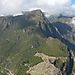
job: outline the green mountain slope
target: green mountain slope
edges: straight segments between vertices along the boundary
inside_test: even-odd
[[[58,40],[50,37],[51,38],[47,38],[42,32],[39,26],[39,22],[41,22],[41,26],[43,29],[43,30],[47,29],[45,27],[45,22],[48,27],[48,21],[44,15],[40,10],[37,10],[29,12],[26,14],[26,13],[23,15],[12,17],[14,16],[0,17],[0,71],[1,75],[6,75],[5,73],[9,72],[5,69],[8,69],[12,71],[15,75],[26,75],[26,71],[28,70],[28,66],[25,66],[25,64],[29,64],[27,65],[32,66],[42,61],[42,59],[38,57],[36,57],[34,56],[36,52],[44,53],[51,56],[64,56],[68,55],[66,53],[66,46]],[[50,29],[54,28],[52,27],[54,26],[50,27]]]

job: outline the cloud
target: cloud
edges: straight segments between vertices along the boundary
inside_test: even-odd
[[[20,0],[0,0],[0,11],[1,9],[0,14],[9,15],[7,14],[12,14],[16,13],[20,11],[22,6],[22,1]]]
[[[64,14],[73,14],[75,11],[75,5],[71,3],[73,1],[71,0],[0,0],[0,15],[10,15],[20,13],[23,11],[27,10],[31,10],[34,9],[39,8],[51,15],[54,14],[58,14],[64,12]]]

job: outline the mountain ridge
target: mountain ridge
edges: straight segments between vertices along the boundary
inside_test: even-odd
[[[0,40],[0,64],[1,68],[0,72],[1,74],[5,73],[6,73],[6,72],[5,68],[13,72],[14,72],[15,75],[27,75],[26,72],[29,68],[30,67],[35,65],[43,61],[42,60],[42,59],[38,57],[33,56],[37,53],[37,52],[46,54],[50,56],[61,57],[59,56],[66,57],[67,55],[67,45],[70,46],[72,45],[73,46],[70,42],[65,40],[60,33],[57,27],[53,26],[53,24],[49,22],[49,21],[44,15],[41,10],[34,10],[36,11],[32,11],[28,13],[28,11],[25,15],[25,12],[23,15],[13,16],[4,17],[0,17],[0,37],[1,35]],[[66,43],[66,45],[64,41],[68,42]],[[24,66],[27,64],[28,64],[28,66]],[[3,70],[3,73],[2,72]]]

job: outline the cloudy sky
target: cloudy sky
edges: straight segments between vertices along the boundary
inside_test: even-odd
[[[41,9],[51,15],[56,14],[62,13],[65,14],[70,15],[74,15],[75,13],[75,0],[0,0],[0,15],[9,15],[21,13],[22,11],[26,11],[36,9]]]

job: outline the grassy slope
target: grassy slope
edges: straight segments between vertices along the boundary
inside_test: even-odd
[[[16,29],[16,31],[14,27],[13,29],[10,28],[8,29],[1,35],[0,40],[0,54],[1,64],[3,61],[4,65],[3,63],[2,66],[7,67],[10,69],[14,70],[15,72],[15,67],[18,71],[17,70],[17,75],[24,75],[25,71],[24,70],[28,68],[26,67],[25,67],[22,65],[20,64],[26,64],[24,63],[30,64],[30,66],[34,65],[42,61],[41,58],[35,57],[34,58],[34,54],[37,52],[41,52],[44,53],[48,55],[55,56],[66,56],[66,49],[65,45],[62,44],[59,40],[55,39],[51,39],[47,38],[49,39],[40,36],[37,32],[34,33],[33,31],[31,34],[31,30],[29,33],[25,32],[24,33],[22,29]]]
[[[1,33],[0,34],[0,64],[1,68],[5,68],[4,67],[8,68],[16,73],[16,75],[26,75],[25,73],[28,68],[28,67],[23,65],[28,64],[30,66],[32,66],[42,61],[42,59],[37,57],[34,57],[34,55],[37,51],[38,52],[44,53],[51,56],[64,56],[68,55],[66,53],[66,46],[59,41],[60,40],[54,39],[53,39],[42,37],[43,34],[38,30],[36,26],[32,25],[31,26],[21,27],[21,24],[20,24],[16,22],[16,23],[12,25],[7,28],[6,29],[6,30]],[[0,69],[0,71],[2,70],[4,69]]]

